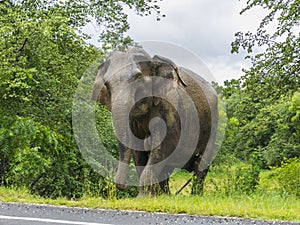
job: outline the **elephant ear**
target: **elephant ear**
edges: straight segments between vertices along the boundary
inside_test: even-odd
[[[111,109],[111,94],[108,86],[104,81],[104,76],[107,70],[107,63],[110,63],[108,62],[103,62],[99,67],[98,73],[93,86],[92,95],[92,100],[100,102],[100,103],[105,105],[110,111]]]
[[[169,59],[166,58],[161,56],[155,55],[152,60],[154,75],[155,76],[157,76],[168,79],[173,81],[169,85],[158,91],[162,91],[164,96],[173,96],[178,94],[177,88],[180,86],[186,87],[187,86],[183,79],[182,79],[180,75],[179,70],[175,63]],[[157,106],[162,101],[158,98],[154,98],[153,102],[154,106]]]
[[[155,55],[153,58],[153,65],[155,69],[159,76],[169,79],[173,79],[177,85],[183,85],[184,87],[188,85],[184,82],[184,81],[180,75],[179,70],[175,63],[169,59],[161,56]]]

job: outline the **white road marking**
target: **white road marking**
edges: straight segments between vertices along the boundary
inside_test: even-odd
[[[69,221],[67,220],[60,220],[46,219],[42,218],[24,217],[18,217],[8,216],[0,215],[0,219],[11,220],[19,220],[28,221],[37,222],[54,223],[64,224],[81,225],[112,225],[110,224],[94,223],[88,222]]]

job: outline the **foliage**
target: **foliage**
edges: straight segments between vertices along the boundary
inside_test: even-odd
[[[298,101],[299,92],[296,92],[292,97],[284,96],[277,100],[274,100],[267,104],[262,104],[259,102],[254,102],[247,98],[248,94],[242,91],[240,91],[230,96],[226,101],[227,107],[228,121],[226,131],[225,139],[222,146],[221,153],[232,154],[243,160],[248,160],[249,156],[254,152],[258,152],[260,160],[264,162],[263,167],[268,169],[268,166],[279,166],[284,158],[300,157],[300,145],[299,141],[300,139],[299,132]]]
[[[0,3],[2,13],[0,34],[1,38],[0,50],[1,68],[0,84],[1,108],[5,116],[15,114],[26,117],[30,117],[62,132],[66,132],[70,130],[71,112],[71,101],[79,78],[89,64],[95,57],[99,56],[99,52],[92,46],[86,45],[82,38],[77,35],[74,29],[68,25],[68,19],[59,11],[53,11],[40,8],[36,5],[32,5],[31,8],[27,8],[29,1],[21,5],[10,5],[8,0]],[[39,1],[34,1],[37,5]]]
[[[251,93],[254,98],[258,97],[271,98],[278,98],[282,94],[295,91],[299,88],[300,78],[299,74],[300,62],[299,54],[300,50],[299,23],[300,19],[299,13],[300,5],[300,0],[248,0],[246,9],[242,10],[241,14],[251,9],[256,6],[260,6],[266,10],[267,14],[258,27],[256,33],[246,32],[248,33],[237,32],[235,35],[236,39],[232,44],[232,52],[238,53],[241,47],[246,50],[249,54],[248,58],[251,58],[252,64],[251,69],[247,71],[242,79],[244,87]],[[263,52],[253,55],[253,49],[258,46]],[[269,25],[273,25],[277,29],[272,33],[269,32]],[[256,88],[258,84],[262,88]]]
[[[261,168],[260,161],[257,154],[253,153],[250,158],[249,162],[246,166],[242,166],[236,170],[235,178],[233,182],[234,186],[234,191],[248,194],[253,193],[256,189],[258,185],[260,170]]]
[[[275,170],[277,175],[276,177],[278,181],[279,185],[279,189],[283,192],[286,193],[300,197],[300,172],[299,174],[300,168],[300,163],[299,159],[295,158],[291,158],[293,159],[286,159],[284,160],[279,168],[275,168],[272,170]]]
[[[93,196],[107,196],[106,181],[89,166],[82,157],[74,139],[72,131],[72,106],[74,94],[81,77],[92,62],[96,59],[103,56],[105,50],[109,47],[125,46],[132,41],[125,34],[129,27],[123,8],[130,7],[140,15],[144,15],[154,12],[160,19],[159,5],[150,1],[131,1],[127,0],[111,1],[97,0],[87,1],[81,0],[77,1],[21,0],[5,0],[0,2],[0,126],[0,185],[25,186],[32,192],[45,196],[54,197],[64,196],[70,198],[77,198],[87,193]],[[106,145],[112,152],[116,153],[116,141],[111,141],[111,127],[106,128],[111,122],[107,111],[101,108],[97,110],[101,117],[100,132]],[[91,20],[95,21],[99,29],[101,28],[100,41],[104,46],[101,51],[92,45],[87,44],[89,36],[83,33],[83,29]]]
[[[45,22],[54,15],[58,15],[61,19],[65,20],[67,26],[76,30],[80,33],[83,38],[87,39],[89,36],[83,32],[83,27],[92,21],[99,33],[99,39],[104,48],[110,48],[121,47],[133,41],[127,36],[125,34],[129,27],[126,14],[123,9],[126,7],[132,9],[139,15],[148,15],[152,13],[156,14],[158,20],[166,15],[161,15],[159,6],[156,1],[152,2],[152,0],[138,0],[134,1],[130,0],[119,0],[115,1],[97,0],[92,0],[88,1],[82,0],[75,1],[69,0],[62,1],[56,0],[40,0],[36,1],[30,0],[3,0],[5,6],[4,9],[16,9],[17,7],[25,9],[28,13],[30,19],[38,18]]]
[[[139,15],[146,15],[154,12],[159,20],[161,16],[157,2],[122,0],[115,1],[95,0],[88,1],[80,0],[76,1],[22,0],[5,0],[0,2],[0,155],[0,186],[25,186],[32,192],[53,198],[63,196],[70,198],[78,198],[84,195],[117,198],[135,196],[138,191],[133,187],[126,193],[118,192],[109,180],[100,176],[83,159],[75,142],[71,124],[72,118],[72,101],[80,78],[95,59],[103,56],[106,50],[117,47],[126,48],[132,41],[125,34],[129,27],[126,14],[122,10],[126,7],[133,8]],[[219,134],[225,131],[226,135],[216,161],[212,168],[217,167],[226,169],[229,175],[224,183],[226,193],[236,192],[251,193],[256,190],[260,168],[280,167],[271,170],[278,175],[278,185],[286,192],[298,195],[298,190],[290,177],[296,176],[299,163],[288,158],[300,158],[300,124],[299,37],[297,29],[299,22],[299,0],[249,0],[243,13],[256,6],[263,6],[269,13],[262,21],[256,33],[236,33],[236,39],[232,44],[232,52],[239,52],[242,47],[248,52],[253,64],[241,79],[226,81],[224,87],[217,87],[219,94],[219,102],[225,101],[226,107],[221,103]],[[102,106],[96,106],[96,123],[100,136],[109,152],[117,157],[117,143],[111,123],[110,113]],[[83,26],[94,20],[101,32],[99,38],[103,45],[101,51],[86,42],[90,37],[83,32]],[[274,34],[268,34],[268,25],[276,21],[278,26]],[[253,55],[253,49],[258,46],[265,52]],[[232,160],[237,163],[228,164]],[[221,146],[220,140],[216,145]]]
[[[293,133],[292,124],[290,123],[290,119],[291,115],[287,110],[289,103],[288,99],[283,99],[278,101],[259,110],[259,112],[254,119],[245,124],[241,130],[241,132],[237,137],[241,139],[237,144],[236,152],[242,152],[247,155],[247,154],[255,149],[260,152],[262,157],[266,161],[267,165],[279,165],[284,157],[293,157],[297,155],[297,141],[289,139]]]
[[[52,131],[48,128],[28,118],[23,118],[15,116],[17,117],[7,117],[2,121],[0,133],[1,133],[1,138],[0,143],[2,147],[1,150],[1,170],[1,183],[8,185],[23,185],[37,191],[40,195],[56,197],[60,194],[67,195],[77,186],[75,179],[70,174],[65,172],[64,169],[70,169],[69,166],[71,164],[73,171],[77,171],[74,167],[76,162],[67,161],[71,156],[71,155],[67,158],[63,155],[67,152],[63,148],[67,147],[61,145],[62,141],[62,136]],[[62,183],[63,182],[68,182],[68,188]],[[59,173],[56,171],[62,171]]]
[[[257,153],[253,153],[250,157],[248,164],[243,162],[232,155],[227,155],[227,159],[222,156],[217,155],[217,158],[221,157],[224,161],[212,165],[205,184],[204,193],[207,195],[212,194],[228,196],[234,195],[238,195],[251,194],[256,192],[259,184],[259,177],[261,169],[261,161],[260,161]]]
[[[245,58],[250,58],[252,62],[252,66],[249,70],[245,70],[244,76],[237,80],[225,81],[224,87],[221,87],[226,104],[228,120],[225,139],[222,146],[221,152],[232,154],[242,160],[247,162],[253,153],[258,153],[258,160],[263,162],[262,168],[268,168],[271,166],[280,166],[281,162],[286,158],[300,157],[299,108],[299,94],[300,86],[299,77],[300,59],[299,21],[300,0],[249,0],[246,7],[242,10],[241,15],[255,7],[260,7],[264,8],[267,14],[258,27],[257,31],[254,33],[249,32],[245,33],[239,32],[235,34],[235,40],[232,44],[232,53],[237,53],[242,49],[246,50],[249,55]],[[274,31],[269,26],[276,27]]]
[[[299,187],[300,181],[300,176],[299,172],[300,168],[300,164],[299,159],[295,158],[292,158],[288,159],[284,159],[281,164],[280,167],[273,167],[268,171],[263,173],[260,180],[260,185],[263,191],[263,192],[272,193],[278,193],[283,196],[293,196],[299,198],[300,196],[300,185]]]

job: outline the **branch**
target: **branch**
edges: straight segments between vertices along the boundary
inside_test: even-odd
[[[28,40],[28,38],[26,38],[22,46],[19,50],[19,52],[16,58],[16,62],[18,62],[20,57],[22,54],[26,44],[27,44]]]

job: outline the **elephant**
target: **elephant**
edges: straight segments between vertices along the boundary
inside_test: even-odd
[[[139,196],[162,194],[170,194],[169,178],[176,168],[184,169],[193,173],[192,194],[202,194],[204,181],[215,152],[215,144],[218,120],[218,99],[217,94],[211,84],[192,71],[183,67],[179,67],[170,59],[156,55],[152,57],[141,47],[132,47],[125,51],[113,51],[99,67],[98,73],[93,85],[92,100],[105,105],[111,111],[113,124],[119,143],[119,163],[115,177],[116,187],[120,190],[125,190],[128,186],[127,182],[129,167],[132,158],[136,169],[137,177],[139,181]]]

